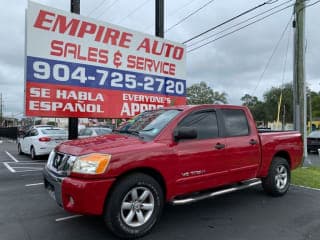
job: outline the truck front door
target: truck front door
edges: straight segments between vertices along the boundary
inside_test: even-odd
[[[225,154],[225,139],[220,137],[219,125],[216,111],[212,109],[208,110],[203,110],[191,113],[187,116],[178,124],[177,129],[183,127],[192,127],[196,129],[197,134],[197,138],[193,139],[182,139],[178,141],[174,149],[178,157],[176,184],[177,189],[180,194],[202,190],[221,184],[223,181],[224,175],[227,174],[227,169],[224,158]]]

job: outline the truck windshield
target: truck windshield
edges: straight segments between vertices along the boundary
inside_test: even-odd
[[[160,109],[161,110],[146,111],[138,115],[131,120],[130,120],[122,126],[117,129],[116,132],[133,134],[134,135],[138,135],[143,138],[148,139],[146,140],[155,138],[166,125],[176,116],[180,113],[180,110],[172,109],[168,110]]]

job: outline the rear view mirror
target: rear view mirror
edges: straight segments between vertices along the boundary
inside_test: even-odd
[[[181,128],[177,128],[174,132],[174,136],[175,140],[188,139],[193,139],[197,138],[197,133],[196,128],[192,127],[179,127]]]

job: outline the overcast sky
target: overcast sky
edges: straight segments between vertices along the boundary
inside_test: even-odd
[[[264,92],[273,86],[278,87],[283,83],[292,82],[293,42],[293,30],[290,24],[267,68],[268,61],[292,15],[293,7],[289,8],[239,31],[187,54],[187,87],[202,80],[208,83],[215,91],[226,92],[229,104],[241,104],[240,98],[247,93],[256,96],[261,100]],[[25,10],[27,6],[27,0],[11,0],[5,2],[0,11],[0,52],[0,89],[3,99],[5,115],[21,117],[23,111],[24,93],[24,62]],[[215,0],[176,26],[174,25],[193,12],[210,1],[206,0],[165,0],[165,26],[167,30],[164,37],[173,41],[182,42],[244,11],[263,3],[263,0]],[[154,0],[81,0],[81,14],[90,17],[122,26],[146,33],[154,34]],[[320,91],[320,56],[319,52],[320,38],[320,4],[306,8],[306,80],[309,87],[314,91]],[[210,33],[213,34],[283,3],[287,3],[276,9],[277,11],[295,1],[279,0],[266,5],[235,21]],[[63,10],[70,11],[70,0],[37,0],[36,2]],[[317,0],[309,0],[306,4],[312,4]],[[197,45],[186,47],[188,51]],[[287,55],[287,64],[284,63]]]

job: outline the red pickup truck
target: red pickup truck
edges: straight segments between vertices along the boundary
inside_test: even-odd
[[[103,215],[107,226],[116,236],[123,238],[131,238],[140,237],[149,232],[159,219],[165,203],[184,204],[230,192],[262,183],[263,190],[274,196],[285,195],[290,185],[290,171],[300,165],[303,152],[301,135],[297,132],[267,132],[259,133],[249,110],[245,107],[225,105],[199,105],[197,106],[175,106],[141,113],[125,126],[111,134],[107,135],[65,142],[56,147],[50,155],[43,173],[45,186],[57,203],[67,211],[80,214],[95,215]]]

